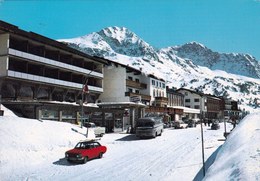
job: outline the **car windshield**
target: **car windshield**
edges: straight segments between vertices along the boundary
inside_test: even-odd
[[[137,122],[137,127],[153,127],[154,126],[154,122],[140,121],[141,122]]]
[[[82,142],[78,143],[75,147],[75,148],[80,149],[89,149],[91,144],[89,144],[91,143]]]

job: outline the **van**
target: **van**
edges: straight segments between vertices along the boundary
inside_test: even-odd
[[[161,117],[145,117],[137,120],[136,125],[136,136],[141,138],[144,137],[151,137],[155,138],[157,136],[161,136],[163,131],[163,122]]]

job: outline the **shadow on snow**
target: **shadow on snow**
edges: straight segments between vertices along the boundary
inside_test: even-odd
[[[116,140],[117,141],[137,141],[141,140],[154,139],[151,137],[146,137],[141,139],[139,138],[134,134],[130,134],[128,135]]]
[[[206,160],[205,165],[205,173],[207,173],[208,168],[213,164],[216,158],[217,154],[220,150],[222,146],[222,145],[218,147],[215,151],[215,152],[212,153],[210,157]],[[203,167],[202,167],[194,178],[193,181],[199,181],[203,180],[204,177],[203,172]]]

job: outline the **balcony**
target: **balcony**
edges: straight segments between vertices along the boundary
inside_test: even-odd
[[[126,80],[126,86],[135,88],[140,89],[147,89],[147,84],[142,83],[134,81],[127,79]]]
[[[154,105],[156,106],[163,107],[167,105],[168,103],[168,98],[164,97],[155,97]]]
[[[133,97],[134,96],[141,96],[141,100],[148,101],[152,100],[151,99],[151,96],[142,94],[139,94],[131,92],[127,92],[126,91],[125,96]]]
[[[168,98],[166,97],[155,97],[155,101],[158,102],[166,103],[167,105],[168,101]]]

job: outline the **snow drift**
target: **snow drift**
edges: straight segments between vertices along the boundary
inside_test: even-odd
[[[260,113],[256,113],[246,116],[240,123],[229,136],[227,140],[218,154],[216,160],[213,164],[208,171],[204,180],[260,180]]]

